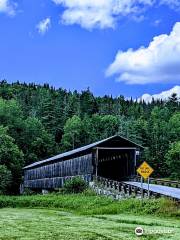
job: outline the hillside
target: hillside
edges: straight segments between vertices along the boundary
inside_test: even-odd
[[[180,105],[176,95],[174,94],[166,101],[153,100],[149,103],[142,101],[135,102],[132,100],[126,100],[123,96],[115,97],[110,96],[96,97],[89,89],[85,90],[80,93],[76,91],[72,92],[64,89],[55,89],[47,84],[42,86],[33,84],[22,84],[18,83],[9,84],[5,81],[0,81],[0,88],[0,172],[3,180],[0,186],[0,192],[4,193],[9,192],[16,192],[21,181],[21,170],[23,166],[51,156],[95,141],[118,133],[139,143],[146,147],[142,158],[150,163],[154,169],[159,169],[154,173],[159,177],[169,177],[175,179],[180,178],[180,116]]]

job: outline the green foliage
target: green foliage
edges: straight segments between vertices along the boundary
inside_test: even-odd
[[[81,194],[55,194],[43,195],[21,196],[16,196],[11,197],[7,196],[0,196],[0,208],[14,207],[21,208],[55,208],[60,209],[64,211],[73,211],[79,214],[84,215],[98,215],[130,213],[142,215],[148,215],[146,214],[174,217],[180,217],[180,209],[177,203],[167,199],[162,198],[158,199],[144,199],[143,205],[141,199],[127,199],[119,201],[115,201],[110,198],[105,197],[101,196],[87,195],[83,193]]]
[[[53,135],[47,132],[44,127],[40,120],[34,117],[28,117],[24,122],[23,136],[22,137],[23,142],[22,147],[23,151],[25,154],[26,164],[28,164],[40,160],[38,159],[43,159],[52,155],[56,150],[56,145],[54,141]]]
[[[74,177],[65,181],[65,183],[63,187],[63,192],[66,193],[80,193],[84,192],[87,188],[87,184],[82,178],[77,176],[78,177]]]
[[[0,97],[0,125],[3,125],[4,127],[8,127],[9,132],[12,138],[13,137],[16,141],[18,143],[20,143],[19,139],[21,138],[22,130],[24,125],[23,120],[23,113],[20,106],[15,99],[7,100],[1,99]]]
[[[6,194],[8,192],[8,188],[11,186],[12,182],[12,176],[11,171],[9,171],[5,165],[0,165],[0,194]]]
[[[77,116],[74,115],[73,117],[68,119],[64,127],[64,134],[61,141],[63,150],[68,150],[76,148],[79,146],[80,146],[80,141],[82,129],[82,124],[81,119]]]
[[[166,158],[166,162],[168,166],[169,173],[171,178],[176,179],[180,179],[180,141],[176,142],[171,144],[169,149],[165,157]]]
[[[23,195],[27,196],[36,195],[37,193],[31,189],[27,188],[25,188],[23,192]]]
[[[88,187],[81,193],[85,196],[96,196],[97,194],[95,191]]]
[[[62,89],[55,89],[47,84],[40,86],[33,83],[29,84],[21,84],[18,82],[9,84],[4,80],[0,82],[0,126],[2,125],[1,131],[6,127],[4,141],[0,149],[0,164],[5,165],[12,174],[13,178],[18,180],[12,184],[18,185],[21,178],[20,168],[25,165],[35,162],[74,148],[82,146],[118,133],[125,137],[129,138],[146,147],[143,158],[151,164],[154,169],[158,169],[158,175],[156,171],[152,175],[160,177],[170,177],[177,178],[179,175],[179,169],[176,165],[177,161],[169,160],[173,155],[169,153],[171,144],[179,141],[180,137],[180,102],[174,93],[167,102],[156,100],[149,103],[126,100],[123,96],[115,97],[109,96],[95,97],[89,89],[83,91],[79,93],[76,91],[73,92]],[[7,142],[11,142],[10,147],[15,154],[8,151],[9,146]],[[175,175],[171,172],[176,170]],[[14,156],[11,161],[11,155]]]
[[[169,133],[171,140],[171,142],[174,142],[179,140],[180,138],[180,112],[175,112],[171,117],[169,121]]]
[[[98,109],[97,108],[96,100],[92,93],[90,92],[89,87],[86,91],[82,91],[82,92],[80,96],[80,103],[81,101],[80,108],[81,116],[87,115],[91,116],[92,114],[96,113]]]
[[[88,129],[91,131],[91,135],[93,140],[96,141],[100,139],[106,138],[110,136],[114,135],[118,133],[118,129],[119,123],[118,118],[117,116],[109,115],[105,115],[103,116],[99,115],[95,114],[97,115],[93,115],[91,119],[90,118],[91,124],[91,129]]]
[[[0,126],[0,165],[2,165],[6,166],[8,170],[12,173],[12,178],[11,191],[14,192],[18,192],[19,185],[21,181],[21,178],[22,168],[24,164],[22,151],[20,151],[18,147],[15,143],[14,139],[7,134],[7,128],[2,128],[4,127]]]

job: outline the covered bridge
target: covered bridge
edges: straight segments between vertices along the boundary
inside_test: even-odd
[[[75,176],[81,176],[87,181],[91,181],[93,175],[109,178],[113,180],[123,180],[127,178],[136,174],[135,170],[136,168],[136,156],[139,151],[142,150],[142,146],[139,145],[123,137],[116,135],[100,141],[60,154],[45,160],[39,161],[25,167],[24,168],[24,187],[34,189],[53,189],[62,187],[65,180],[68,178]]]

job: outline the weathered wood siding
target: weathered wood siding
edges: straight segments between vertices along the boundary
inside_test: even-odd
[[[75,158],[68,160],[62,161],[41,166],[36,168],[25,170],[24,175],[24,186],[30,188],[49,189],[58,188],[63,186],[65,180],[74,176],[82,176],[86,181],[90,181],[91,176],[93,172],[92,158],[92,154],[87,154],[89,155],[86,155]]]

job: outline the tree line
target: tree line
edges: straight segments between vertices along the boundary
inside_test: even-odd
[[[117,134],[124,136],[144,146],[145,149],[141,158],[151,164],[153,168],[157,170],[154,174],[158,177],[168,177],[174,179],[180,179],[180,104],[176,94],[173,94],[167,101],[157,100],[153,99],[151,103],[147,103],[143,101],[138,102],[132,99],[128,100],[122,96],[116,97],[109,96],[97,97],[88,89],[81,92],[73,91],[68,91],[62,88],[56,89],[47,84],[41,85],[21,83],[18,82],[10,84],[3,79],[0,83],[0,188],[0,192],[5,193],[17,193],[22,179],[22,168],[26,165],[49,157],[93,142]]]

